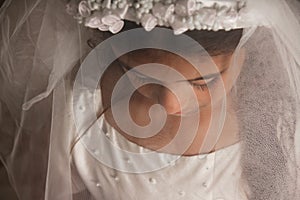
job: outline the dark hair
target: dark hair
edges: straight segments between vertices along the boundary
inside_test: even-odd
[[[233,53],[235,50],[240,41],[241,37],[242,37],[243,29],[234,29],[236,30],[227,31],[223,30],[217,31],[198,30],[188,31],[184,33],[189,36],[195,40],[212,56],[229,53]]]
[[[222,54],[233,53],[239,43],[243,33],[243,29],[235,29],[229,31],[221,30],[217,31],[199,30],[186,31],[184,34],[192,38],[196,41],[212,56],[214,56]],[[94,29],[93,39],[88,41],[88,42],[91,47],[96,47],[95,42],[96,44],[104,40],[114,35],[109,32],[101,32],[98,30]],[[129,21],[125,21],[125,24],[122,31],[130,30],[135,28],[139,28],[142,26],[134,22]]]

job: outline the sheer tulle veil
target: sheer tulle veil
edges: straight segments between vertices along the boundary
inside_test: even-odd
[[[74,113],[72,101],[73,82],[80,65],[92,50],[88,41],[97,40],[99,44],[103,38],[95,36],[93,31],[79,23],[66,11],[66,1],[60,0],[30,0],[18,1],[6,0],[0,10],[0,23],[1,28],[0,51],[0,158],[8,173],[10,182],[19,199],[71,200],[76,199],[72,185],[71,163],[72,157],[70,153],[73,146],[82,134],[74,124]],[[241,151],[242,181],[248,187],[248,199],[300,199],[300,41],[299,2],[275,0],[248,0],[247,5],[247,18],[249,26],[244,27],[243,35],[236,50],[237,56],[242,48],[246,50],[245,61],[241,72],[235,83],[231,93],[239,123],[240,137],[242,146]]]

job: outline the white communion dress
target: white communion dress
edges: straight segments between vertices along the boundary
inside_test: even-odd
[[[177,159],[175,155],[157,152],[144,148],[128,140],[107,123],[102,116],[86,133],[76,145],[73,152],[72,163],[73,191],[79,193],[86,190],[96,199],[111,200],[155,200],[159,199],[166,200],[184,199],[189,200],[230,200],[237,199],[242,200],[246,199],[246,189],[241,179],[240,156],[240,150],[241,144],[237,143],[211,153],[192,156],[182,156]],[[122,166],[126,165],[134,168],[143,167],[150,165],[157,161],[168,160],[169,164],[163,168],[155,171],[142,173],[134,173],[124,172],[114,169],[104,164],[105,157],[113,162],[118,162],[118,166]],[[129,152],[142,153],[152,152],[154,155],[153,160],[145,160],[141,162],[136,162],[128,157],[112,150],[117,147]],[[85,107],[91,100],[92,95],[88,92],[80,97],[77,106],[78,110],[84,117]],[[104,142],[107,138],[111,145],[108,145]]]
[[[177,199],[192,200],[251,200],[300,200],[300,45],[299,0],[220,0],[206,1],[170,0],[166,1],[124,0],[120,1],[70,0],[31,0],[21,1],[5,0],[0,10],[0,159],[7,172],[11,185],[19,200],[173,200]],[[233,84],[231,96],[233,100],[239,126],[240,142],[206,155],[180,157],[172,154],[160,153],[143,148],[127,140],[107,123],[104,118],[93,119],[90,112],[93,96],[87,89],[83,89],[75,96],[75,83],[79,82],[96,90],[107,65],[111,64],[119,56],[112,57],[111,41],[120,51],[120,56],[141,48],[153,48],[171,52],[179,49],[180,56],[191,53],[187,58],[199,57],[194,54],[202,49],[202,45],[186,42],[184,34],[174,35],[196,25],[206,33],[209,23],[215,28],[230,30],[243,28],[242,36],[236,48],[228,74],[238,75],[236,80],[224,73],[228,85]],[[104,28],[116,32],[115,25],[124,25],[130,18],[122,12],[119,19],[98,15],[98,11],[87,9],[87,2],[94,4],[93,9],[105,7],[106,14],[110,14],[110,2],[119,4],[137,2],[148,6],[148,2],[158,3],[159,10],[170,17],[179,17],[179,25],[173,28],[168,26],[156,27],[151,31],[144,31],[148,24],[143,24],[141,29],[124,30],[105,40],[107,33],[97,31]],[[197,12],[190,13],[208,13],[198,20],[198,16],[178,16],[174,8],[171,15],[160,4],[172,4],[169,8],[182,5],[189,2],[196,2]],[[77,25],[79,20],[93,16],[89,14],[95,14],[96,23],[101,21],[93,31],[84,23]],[[143,7],[130,9],[126,6],[125,11],[147,12]],[[68,79],[70,72],[76,71],[77,79],[73,82]],[[110,21],[115,20],[111,27],[103,26],[104,21]],[[201,2],[209,4],[207,9],[202,10]],[[244,62],[241,70],[238,58],[243,58]],[[120,90],[119,95],[128,92]],[[194,19],[195,24],[186,19]],[[232,43],[228,40],[224,47]]]

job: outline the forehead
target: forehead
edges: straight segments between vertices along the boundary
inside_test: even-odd
[[[130,52],[120,57],[119,60],[132,68],[141,65],[145,64],[158,63],[166,66],[176,70],[186,77],[189,78],[193,78],[196,76],[202,76],[218,72],[224,70],[228,65],[230,61],[231,54],[226,54],[215,56],[209,56],[208,54],[194,55],[188,55],[187,58],[184,58],[171,52],[166,51],[157,49],[141,49],[143,50],[138,50]],[[188,60],[190,59],[194,60],[196,66],[192,65]]]

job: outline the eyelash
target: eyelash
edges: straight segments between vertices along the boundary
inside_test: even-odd
[[[216,77],[214,78],[210,81],[207,83],[203,84],[199,84],[190,82],[191,85],[195,88],[202,91],[206,90],[211,87],[218,81],[219,77]]]
[[[140,75],[137,73],[136,73],[132,76],[135,78],[134,81],[140,81],[141,85],[142,84],[146,82],[148,81],[146,80],[152,80],[152,81],[154,80],[155,82],[159,82],[158,80],[147,77],[145,77],[141,75]],[[124,68],[126,67],[121,66],[122,70],[124,73],[128,72],[128,69]]]
[[[189,82],[191,86],[198,90],[199,90],[203,91],[209,89],[207,88],[211,87],[218,81],[219,77],[216,77],[214,78],[210,81],[207,83],[203,84],[199,84],[191,82]],[[141,84],[145,83],[148,80],[155,80],[147,77],[141,77],[143,76],[136,73],[134,76],[135,80],[133,81],[140,81]],[[121,66],[123,72],[126,73],[128,71],[125,67]]]

